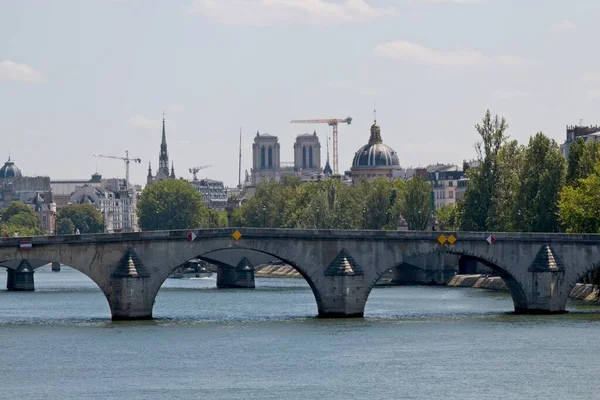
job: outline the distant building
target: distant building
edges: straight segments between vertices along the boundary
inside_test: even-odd
[[[302,134],[297,136],[294,146],[294,169],[298,174],[300,176],[308,176],[321,173],[321,155],[320,151],[321,147],[316,131],[312,134]]]
[[[56,205],[54,201],[49,177],[29,177],[23,176],[21,171],[10,158],[8,160],[0,170],[0,210],[7,206],[10,202],[15,201],[23,202],[32,208],[38,216],[40,228],[49,233],[54,232],[55,228]]]
[[[574,141],[580,138],[586,142],[591,140],[600,141],[600,126],[566,126],[566,139],[564,143],[560,146],[560,150],[565,158],[568,158],[569,152],[571,146]]]
[[[159,164],[157,172],[155,176],[152,175],[152,170],[150,162],[149,165],[146,185],[150,185],[153,183],[168,179],[175,179],[175,175],[174,166],[171,162],[171,169],[169,172],[169,158],[167,146],[166,137],[165,120],[163,115],[162,126],[162,138],[160,147],[159,158]]]
[[[56,205],[58,211],[69,204],[71,200],[71,196],[80,186],[93,186],[102,187],[102,176],[96,172],[91,177],[91,179],[59,180],[51,180],[50,183]]]
[[[382,177],[390,181],[394,180],[394,175],[401,169],[398,154],[390,147],[384,144],[381,135],[381,129],[375,120],[372,126],[371,125],[369,142],[355,153],[351,170],[352,181],[355,183],[362,180],[373,180]]]
[[[211,209],[222,210],[228,206],[228,198],[226,189],[222,181],[206,179],[189,182],[202,196],[207,207]]]
[[[256,186],[262,182],[274,180],[278,182],[281,181],[282,171],[280,161],[280,147],[277,137],[269,134],[261,134],[257,132],[252,148],[253,152],[253,167],[251,171],[252,181],[252,186]]]
[[[95,207],[102,215],[105,228],[108,233],[117,232],[134,232],[139,230],[137,221],[136,202],[137,199],[132,195],[132,189],[127,190],[125,180],[117,179],[102,180],[101,185],[91,185],[87,184],[77,187],[70,197],[70,204],[89,204]]]
[[[446,170],[429,172],[426,179],[430,182],[433,196],[433,206],[435,210],[447,205],[455,205],[457,202],[457,190],[459,186],[459,182],[464,181],[465,183],[464,176],[465,176],[463,171],[444,169]],[[464,193],[460,195],[464,196]]]

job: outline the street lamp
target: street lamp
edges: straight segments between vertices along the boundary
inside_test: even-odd
[[[105,211],[106,210],[104,210],[100,213],[102,214],[103,224],[103,233],[106,233],[107,230],[106,229]]]
[[[263,227],[266,227],[266,206],[263,206]]]
[[[316,229],[319,229],[319,215],[320,209],[318,206],[316,209]]]
[[[156,212],[155,210],[155,214],[156,220],[155,219],[156,225],[156,230],[159,230],[159,217],[158,219],[159,214],[158,209]]]
[[[2,238],[2,218],[0,215],[0,238]]]

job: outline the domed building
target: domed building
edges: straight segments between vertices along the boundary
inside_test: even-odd
[[[21,178],[22,176],[21,172],[19,168],[15,166],[14,162],[11,161],[10,156],[7,162],[6,162],[2,168],[0,168],[0,179],[17,178]]]
[[[375,120],[370,130],[370,138],[368,144],[360,148],[355,154],[351,169],[351,173],[352,181],[355,183],[361,180],[373,180],[382,177],[391,181],[394,177],[394,171],[401,170],[399,159],[397,152],[383,142],[381,135],[381,129]]]

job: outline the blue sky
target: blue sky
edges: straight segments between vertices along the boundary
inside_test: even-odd
[[[566,124],[600,124],[600,60],[597,43],[600,2],[596,0],[330,0],[34,0],[0,1],[0,106],[2,118],[0,157],[6,159],[9,155],[27,175],[50,175],[53,179],[86,178],[97,169],[106,177],[124,176],[124,165],[116,160],[96,160],[92,154],[123,155],[126,149],[144,161],[132,167],[132,181],[144,184],[149,160],[156,169],[159,151],[161,115],[166,114],[169,152],[178,176],[190,177],[190,166],[212,164],[199,175],[221,180],[233,187],[237,182],[238,134],[243,126],[243,169],[251,169],[251,143],[257,130],[279,136],[283,161],[292,161],[294,136],[316,129],[324,146],[326,125],[290,125],[292,119],[353,117],[353,125],[340,127],[340,170],[349,169],[354,152],[368,140],[375,100],[384,141],[398,151],[403,167],[440,162],[457,163],[475,156],[473,145],[478,138],[474,127],[488,108],[508,119],[510,136],[523,143],[540,130],[562,143]]]

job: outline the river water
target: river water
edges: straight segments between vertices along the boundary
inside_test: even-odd
[[[56,274],[45,267],[36,271],[36,293],[0,292],[0,399],[17,399],[381,399],[600,399],[600,307],[572,301],[567,316],[512,316],[512,302],[507,294],[474,289],[419,287],[376,288],[368,300],[365,319],[324,320],[315,318],[317,310],[312,292],[302,279],[257,279],[256,290],[216,290],[214,278],[183,280],[167,279],[156,300],[153,321],[111,323],[108,303],[93,281],[69,267]],[[0,269],[0,282],[5,282],[6,272]]]

